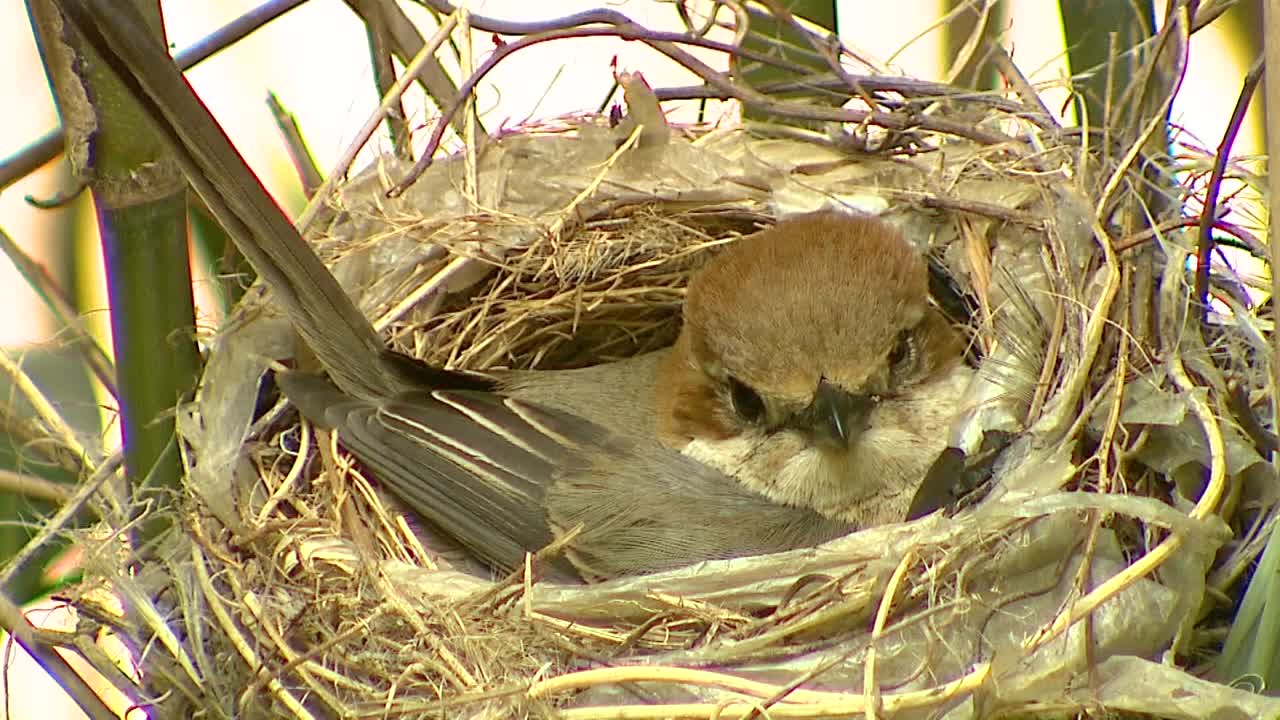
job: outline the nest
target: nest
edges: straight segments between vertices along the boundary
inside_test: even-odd
[[[1191,719],[1234,710],[1257,718],[1278,712],[1276,702],[1199,679],[1189,672],[1214,649],[1210,593],[1240,573],[1275,514],[1272,499],[1252,489],[1273,472],[1226,398],[1243,397],[1246,411],[1269,396],[1256,317],[1246,309],[1202,327],[1184,262],[1196,243],[1157,158],[1123,151],[1057,127],[1033,101],[967,95],[904,78],[865,75],[863,119],[835,133],[657,126],[629,102],[638,126],[585,115],[530,125],[432,165],[393,199],[386,192],[410,172],[405,163],[387,157],[339,189],[313,239],[341,281],[397,348],[449,368],[565,368],[629,356],[673,341],[686,280],[719,247],[779,215],[835,205],[879,214],[901,227],[964,304],[977,376],[951,438],[982,491],[959,505],[916,521],[868,529],[814,548],[579,586],[535,582],[533,569],[497,580],[478,575],[427,548],[327,432],[315,443],[283,402],[259,408],[260,382],[272,361],[292,356],[291,333],[266,292],[253,292],[214,341],[199,399],[179,416],[190,468],[182,528],[161,578],[104,573],[151,620],[124,629],[153,685],[168,690],[170,705],[210,716],[377,716],[641,718],[684,717],[967,717],[1100,707]]]

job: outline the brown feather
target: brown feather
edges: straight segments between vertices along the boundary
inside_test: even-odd
[[[773,403],[775,412],[796,411],[809,403],[821,378],[851,392],[886,392],[888,383],[886,358],[903,330],[919,328],[919,344],[930,371],[943,372],[959,361],[959,338],[946,321],[927,306],[927,269],[922,258],[895,227],[878,218],[826,211],[786,219],[729,247],[690,283],[684,311],[685,327],[666,365],[667,386],[658,388],[662,435],[675,446],[692,437],[724,437],[737,431],[740,425],[727,409],[718,387],[733,376]]]
[[[739,479],[743,484],[785,504],[809,507],[863,525],[901,520],[911,493],[934,456],[945,446],[946,430],[970,371],[962,365],[962,338],[936,309],[929,307],[927,267],[921,256],[894,226],[878,218],[825,211],[784,220],[729,247],[691,281],[684,309],[685,324],[655,387],[660,437],[664,442]],[[872,398],[867,431],[845,448],[818,447],[793,421],[813,404],[821,381],[851,395]],[[730,380],[749,386],[765,408],[762,421],[740,415],[731,402]],[[895,367],[894,352],[909,349]]]

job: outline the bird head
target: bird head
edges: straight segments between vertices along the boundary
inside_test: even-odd
[[[911,476],[922,447],[905,447],[888,459],[877,457],[894,430],[932,432],[931,444],[945,435],[933,402],[926,420],[917,411],[936,384],[960,364],[962,348],[957,333],[929,303],[926,263],[895,227],[877,218],[821,211],[788,219],[731,245],[691,280],[684,307],[684,325],[657,388],[661,436],[667,444],[695,455],[780,500],[813,506],[831,496],[870,491],[860,479],[878,462],[880,476]]]

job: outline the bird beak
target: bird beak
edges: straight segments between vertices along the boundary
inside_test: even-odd
[[[819,384],[810,408],[804,415],[815,444],[839,451],[846,451],[869,426],[869,415],[876,402],[871,396],[846,392],[823,379]]]

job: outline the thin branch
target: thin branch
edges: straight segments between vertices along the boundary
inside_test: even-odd
[[[75,488],[74,492],[59,509],[21,549],[0,571],[0,587],[6,586],[53,537],[62,531],[89,501],[99,493],[103,484],[109,479],[115,476],[123,461],[122,455],[118,452],[103,462],[90,478]],[[95,509],[95,513],[102,517],[103,512]],[[110,512],[117,512],[119,508],[112,508]],[[104,497],[110,499],[105,492]]]
[[[387,96],[395,84],[395,70],[392,60],[391,40],[388,36],[390,32],[385,19],[381,13],[374,13],[366,20],[366,31],[369,43],[370,59],[375,84],[379,98]],[[410,134],[406,119],[407,115],[402,97],[399,97],[393,111],[387,114],[386,120],[393,150],[398,157],[407,158],[411,156]]]
[[[97,720],[115,720],[118,716],[54,648],[40,639],[36,629],[29,622],[20,608],[5,595],[0,592],[0,624],[37,663],[50,675],[90,718]]]
[[[1199,5],[1192,20],[1190,31],[1194,33],[1208,26],[1232,7],[1237,4],[1240,0],[1204,0]]]
[[[446,128],[464,104],[461,98],[468,97],[488,73],[509,55],[540,43],[568,38],[613,37],[642,42],[690,70],[730,98],[760,108],[767,114],[804,120],[876,125],[885,129],[901,131],[919,129],[968,138],[986,146],[1011,142],[1016,139],[1002,133],[979,129],[971,123],[956,122],[919,114],[895,114],[878,110],[824,107],[779,101],[755,90],[736,84],[724,74],[715,70],[679,46],[690,45],[741,55],[741,48],[681,34],[651,31],[612,11],[596,10],[569,17],[584,17],[595,26],[604,23],[609,27],[575,27],[539,32],[499,46],[460,87],[459,99],[447,109],[436,125],[422,155],[412,170],[386,193],[390,198],[402,194],[433,162]],[[488,31],[492,28],[507,28],[511,24],[471,15],[474,27]]]
[[[1274,71],[1266,73],[1264,92],[1265,111],[1271,126],[1266,138],[1268,156],[1273,159],[1280,157],[1280,132],[1276,129],[1280,115],[1280,0],[1267,0],[1264,7],[1262,36],[1265,44],[1265,64]],[[1270,171],[1268,175],[1269,217],[1270,274],[1272,286],[1271,301],[1274,317],[1280,291],[1280,274],[1276,271],[1280,266],[1280,213],[1275,212],[1276,198],[1280,198],[1280,173]],[[1272,399],[1271,417],[1275,418],[1276,402],[1276,391],[1280,386],[1280,332],[1273,331],[1270,336],[1273,344],[1270,363],[1272,375],[1268,396]]]
[[[370,137],[400,98],[418,71],[434,60],[436,51],[449,37],[457,23],[458,15],[451,15],[443,22],[438,30],[406,67],[405,73],[397,80],[389,94],[383,97],[378,107],[358,132],[353,141],[335,163],[333,168],[294,224],[299,232],[304,232],[324,208],[326,200],[339,181],[346,176],[347,169],[354,160],[359,150]],[[442,136],[451,115],[442,118],[436,129]],[[469,91],[457,93],[455,100],[458,104],[469,95]]]
[[[1044,104],[1040,96],[1003,47],[993,41],[989,46],[989,51],[996,66],[1004,78],[1014,90],[1026,106],[1036,109],[1040,116],[1039,120],[1049,124],[1053,127],[1060,127],[1051,112]]]
[[[372,32],[376,32],[375,28],[385,32],[386,50],[395,55],[406,68],[420,55],[427,42],[412,21],[408,18],[395,0],[345,0],[346,4],[362,19]],[[458,92],[456,85],[436,55],[432,54],[417,63],[417,69],[409,75],[416,78],[431,100],[439,108],[447,107],[456,100]],[[464,122],[460,120],[455,123],[455,131],[459,134],[464,133]],[[395,76],[388,76],[393,82]],[[437,23],[441,22],[441,18],[436,18]],[[403,151],[408,152],[407,144]]]
[[[70,498],[72,494],[71,490],[67,485],[54,482],[35,476],[16,472],[0,468],[0,495],[21,496],[60,504]]]
[[[27,283],[44,302],[61,327],[71,334],[71,343],[81,354],[96,378],[107,390],[113,398],[117,397],[115,368],[105,351],[82,324],[72,302],[43,265],[26,253],[4,230],[0,228],[0,251],[9,258]]]
[[[1243,84],[1222,139],[1218,147],[1212,171],[1206,190],[1206,194],[1199,220],[1197,251],[1197,264],[1194,285],[1194,294],[1199,306],[1198,310],[1202,325],[1207,315],[1209,304],[1209,278],[1214,241],[1212,231],[1218,218],[1218,201],[1221,187],[1230,159],[1232,147],[1242,125],[1252,97],[1262,76],[1264,58],[1258,57],[1245,77]]]
[[[1238,225],[1219,219],[1212,222],[1212,228],[1228,234],[1229,238],[1221,237],[1214,239],[1216,245],[1242,249],[1261,259],[1266,260],[1267,254],[1265,247],[1254,235]],[[1115,248],[1117,252],[1125,252],[1169,231],[1182,228],[1198,227],[1200,220],[1199,216],[1175,218],[1131,234],[1117,241]]]
[[[954,212],[977,215],[1024,226],[1042,232],[1046,224],[1044,218],[1034,213],[1006,207],[992,203],[931,193],[883,188],[881,190],[890,196],[913,202],[924,208],[933,209],[944,209]]]
[[[274,19],[306,2],[306,0],[270,0],[238,17],[174,56],[174,62],[184,71],[195,66],[217,52],[237,42]],[[50,131],[0,163],[0,190],[28,175],[58,156],[64,148],[65,140],[62,127]]]
[[[847,90],[847,82],[854,82],[859,89],[874,93],[894,93],[903,97],[907,104],[921,105],[942,100],[961,101],[985,105],[1021,117],[1046,130],[1059,129],[1058,123],[1049,116],[1042,117],[1037,107],[1022,104],[991,91],[981,91],[903,76],[847,74],[847,80],[827,74],[807,77],[757,85],[757,90],[765,95],[785,94],[803,90]],[[654,93],[661,101],[696,99],[728,99],[726,93],[705,84],[655,88]],[[893,106],[888,96],[882,95],[876,98],[882,105]]]
[[[314,158],[308,149],[295,115],[286,109],[274,92],[269,92],[267,100],[267,105],[281,134],[288,154],[295,168],[305,196],[310,199],[323,182],[323,178]]]
[[[85,459],[89,457],[89,452],[80,442],[73,428],[68,425],[53,403],[37,385],[22,367],[20,362],[10,356],[8,352],[0,350],[0,373],[10,378],[13,386],[32,407],[36,415],[48,430],[49,436],[57,441],[77,458]]]

